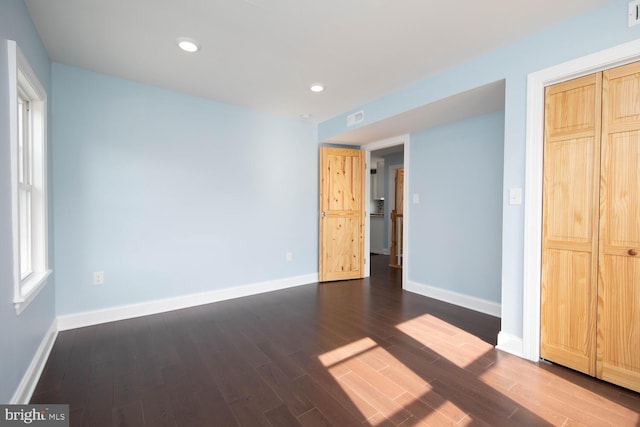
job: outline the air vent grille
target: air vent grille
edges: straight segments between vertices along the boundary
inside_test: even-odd
[[[348,126],[352,126],[362,122],[363,120],[364,122],[364,111],[359,111],[354,113],[347,116],[347,121],[346,125]]]

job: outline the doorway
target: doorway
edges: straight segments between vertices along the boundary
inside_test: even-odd
[[[374,274],[387,274],[392,270],[399,270],[390,267],[391,235],[391,215],[395,207],[395,174],[397,169],[408,167],[408,135],[372,143],[361,147],[367,151],[367,162],[370,176],[366,199],[368,203],[367,208],[366,237],[365,250],[369,258],[366,269],[367,276]],[[406,261],[406,233],[403,231],[402,246],[402,252]],[[400,271],[395,273],[402,275],[403,288],[407,276]],[[403,196],[407,186],[404,186],[402,201],[407,199]],[[406,271],[406,262],[403,267]]]

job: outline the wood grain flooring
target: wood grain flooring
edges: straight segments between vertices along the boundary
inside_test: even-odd
[[[481,426],[640,426],[640,395],[559,366],[529,362],[494,349],[500,319],[402,291],[400,271],[387,268],[388,257],[373,256],[371,279],[310,285],[181,310],[67,331],[60,333],[32,398],[32,403],[70,403],[71,426],[438,426],[442,425]]]

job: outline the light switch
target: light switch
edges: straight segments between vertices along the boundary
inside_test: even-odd
[[[628,27],[631,27],[640,24],[640,0],[635,0],[628,3]]]
[[[521,205],[522,203],[522,188],[513,188],[509,189],[509,205]]]
[[[414,193],[413,196],[413,204],[419,204],[419,195],[418,193]]]

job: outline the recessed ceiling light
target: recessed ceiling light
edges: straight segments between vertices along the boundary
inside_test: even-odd
[[[322,92],[324,89],[324,85],[320,83],[314,83],[310,86],[310,90],[313,92],[317,92],[315,93]]]
[[[312,117],[311,114],[307,113],[302,113],[304,114],[300,114],[299,117],[304,120],[307,120],[311,118]]]
[[[183,51],[191,53],[197,52],[199,50],[199,46],[195,40],[189,38],[181,37],[177,39],[178,46],[179,46]]]

